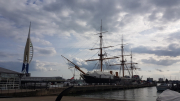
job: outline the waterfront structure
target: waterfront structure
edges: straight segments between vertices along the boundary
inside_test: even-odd
[[[30,37],[30,32],[31,24],[30,22],[28,37],[26,43],[26,45],[24,51],[24,58],[22,68],[22,73],[25,73],[27,75],[25,76],[30,76],[28,72],[29,72],[29,65],[33,57],[33,47]]]
[[[51,81],[56,82],[54,81],[59,82],[63,82],[66,80],[64,79],[63,78],[58,76],[59,77],[22,77],[22,79],[20,80],[25,81],[35,81],[39,82],[46,81],[53,82]]]
[[[142,78],[139,77],[139,75],[133,75],[133,78],[138,80]]]
[[[23,74],[18,72],[7,69],[0,67],[0,89],[16,89],[20,87],[21,83],[20,81]]]
[[[147,81],[152,82],[153,80],[153,78],[149,78],[151,77],[147,78]]]
[[[159,78],[159,82],[163,82],[163,78]]]
[[[22,77],[21,82],[21,87],[24,88],[30,88],[28,89],[34,88],[32,89],[39,88],[48,88],[51,86],[49,85],[54,85],[59,84],[65,82],[65,79],[61,77],[57,76],[59,77],[26,77],[28,76],[24,77],[26,76]]]

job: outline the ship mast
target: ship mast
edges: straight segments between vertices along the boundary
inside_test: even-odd
[[[102,19],[101,21],[100,34],[99,38],[100,36],[100,52],[99,57],[100,55],[100,61],[99,59],[100,62],[100,67],[102,72],[103,59],[104,54],[102,54],[102,36],[103,38],[102,33]]]
[[[122,57],[122,61],[120,61],[121,63],[123,75],[124,78],[124,66],[126,61],[124,59],[124,53],[123,55],[124,51],[123,40],[123,35],[122,38],[121,51]]]
[[[121,58],[117,56],[110,57],[108,58],[104,58],[104,55],[102,51],[104,47],[105,48],[114,47],[112,46],[103,47],[102,43],[103,45],[103,41],[102,36],[103,38],[102,33],[106,33],[108,31],[102,32],[102,19],[101,22],[100,33],[97,33],[101,35],[99,35],[100,41],[100,47],[98,48],[89,49],[92,50],[99,49],[100,50],[100,54],[98,54],[99,58],[100,59],[96,59],[86,60],[87,61],[94,61],[99,60],[100,66],[100,70],[102,73],[103,69],[103,60],[108,59]]]
[[[119,56],[115,56],[106,58],[104,58],[104,55],[102,51],[104,47],[105,48],[113,47],[115,46],[111,46],[103,47],[102,43],[103,45],[102,33],[106,33],[108,31],[102,32],[102,19],[101,22],[100,33],[97,33],[101,35],[99,35],[100,39],[100,47],[98,48],[89,49],[92,50],[99,49],[100,50],[100,54],[98,54],[99,58],[100,59],[98,59],[84,60],[87,62],[88,61],[97,61],[98,60],[100,63],[100,70],[102,73],[103,69],[103,60],[107,59],[111,59],[120,58]],[[78,66],[63,56],[62,55],[60,55],[72,64],[74,65],[74,67],[82,73],[84,74],[86,73],[82,71],[79,67],[80,66]]]
[[[128,70],[129,69],[125,69],[125,65],[130,63],[126,63],[125,64],[126,60],[124,60],[124,56],[130,56],[128,55],[124,55],[124,46],[123,41],[123,37],[122,35],[122,39],[121,50],[121,55],[120,55],[122,59],[120,62],[120,64],[113,64],[109,66],[118,65],[120,65],[120,69],[122,66],[122,70],[123,76],[124,78],[124,70]]]
[[[123,37],[122,35],[122,39],[121,50],[121,56],[120,54],[122,61],[121,59],[120,64],[113,64],[109,66],[120,65],[120,68],[122,68],[123,78],[124,76],[124,72],[125,70],[129,70],[129,68],[125,69],[125,65],[127,64],[131,64],[132,75],[133,77],[133,69],[140,69],[138,68],[133,68],[132,64],[138,64],[136,63],[132,63],[132,55],[131,53],[131,63],[126,63],[126,59],[125,61],[124,56],[130,56],[130,55],[124,55],[124,46],[123,41]]]
[[[130,68],[131,68],[132,79],[133,77],[133,70],[135,69],[139,69],[141,68],[137,68],[133,67],[133,64],[139,64],[137,63],[133,63],[132,60],[132,50],[131,53],[131,58],[130,56],[131,60],[131,64],[130,62],[131,66]]]
[[[74,67],[82,73],[85,74],[85,72],[80,69],[80,67],[75,64],[68,59],[66,58],[62,55],[61,56],[67,60],[67,61],[73,65],[74,65]]]
[[[133,77],[133,70],[132,59],[132,50],[131,52],[131,73],[132,71],[131,75],[132,73],[132,79]]]

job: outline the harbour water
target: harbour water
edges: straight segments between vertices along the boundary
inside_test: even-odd
[[[157,91],[156,87],[147,87],[143,88],[132,89],[124,90],[118,90],[106,91],[102,91],[90,93],[81,94],[75,95],[77,96],[89,98],[97,98],[110,99],[123,100],[127,100],[142,101],[156,101],[156,99],[160,93],[163,93],[161,92],[157,92]]]

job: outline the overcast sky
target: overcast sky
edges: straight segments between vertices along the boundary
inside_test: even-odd
[[[107,33],[103,33],[104,46],[116,46],[105,50],[108,57],[116,55],[120,55],[120,47],[122,36],[123,35],[125,46],[125,54],[130,54],[131,49],[133,54],[133,62],[139,63],[136,67],[142,69],[135,72],[146,80],[147,77],[151,77],[155,79],[162,78],[180,79],[180,11],[180,0],[103,0],[0,0],[0,67],[9,69],[20,72],[22,67],[24,50],[28,34],[29,25],[31,21],[31,38],[34,48],[34,56],[29,69],[32,76],[62,76],[67,79],[73,77],[73,69],[70,70],[66,60],[60,56],[63,55],[81,67],[85,72],[97,69],[95,65],[99,61],[91,62],[86,62],[83,60],[94,58],[98,58],[98,50],[89,50],[90,48],[99,48],[99,35],[97,34],[100,30],[101,20],[102,18],[103,31],[108,31]],[[119,71],[119,66],[113,67],[103,67],[109,70],[112,68],[113,71]],[[117,63],[121,60],[110,60],[105,62],[113,63]],[[128,63],[130,59],[127,55],[126,59]],[[76,71],[76,79],[80,73]]]

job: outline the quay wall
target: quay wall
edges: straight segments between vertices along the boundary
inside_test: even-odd
[[[100,85],[92,86],[94,85],[90,86],[85,86],[75,87],[68,93],[75,93],[79,92],[77,93],[86,92],[91,92],[92,90],[92,92],[96,91],[109,90],[121,90],[130,89],[139,88],[148,87],[157,86],[152,84],[150,85]]]
[[[65,89],[68,87],[60,87],[62,88],[49,89],[45,89],[29,90],[19,90],[13,91],[15,90],[9,90],[11,91],[4,90],[0,92],[0,97],[24,97],[41,96],[58,95]],[[69,93],[72,94],[76,93],[93,92],[105,90],[115,90],[132,89],[137,88],[150,87],[155,86],[157,85],[149,84],[147,85],[96,85],[80,86],[76,86],[71,89]]]

